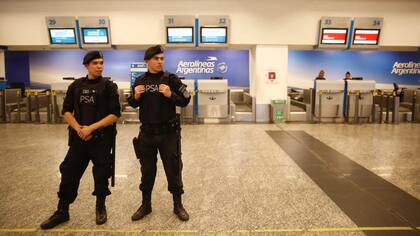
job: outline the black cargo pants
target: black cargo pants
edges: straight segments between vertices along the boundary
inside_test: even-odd
[[[142,192],[148,193],[152,192],[155,180],[157,168],[157,154],[158,150],[162,161],[168,184],[168,191],[177,196],[183,194],[182,171],[183,165],[181,157],[180,142],[180,130],[174,130],[158,134],[142,131],[141,130],[137,139],[136,148],[136,155],[140,162],[142,175],[141,180],[140,187],[139,187]]]
[[[70,147],[64,160],[60,165],[61,181],[59,188],[58,196],[60,199],[70,203],[74,202],[77,196],[80,180],[91,159],[93,164],[94,190],[92,194],[98,196],[103,197],[111,194],[111,193],[108,187],[108,179],[111,175],[111,157],[110,153],[112,140],[111,135],[105,135],[102,137],[92,139],[86,142],[80,139],[77,134],[73,134],[71,140],[69,143]]]

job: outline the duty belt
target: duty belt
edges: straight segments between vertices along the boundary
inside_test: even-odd
[[[157,135],[162,134],[173,132],[174,132],[180,129],[180,124],[178,119],[173,119],[166,123],[156,124],[142,124],[140,128],[141,132],[145,132],[144,133]]]

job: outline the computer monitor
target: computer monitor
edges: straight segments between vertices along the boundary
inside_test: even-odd
[[[227,42],[228,35],[227,34],[227,27],[201,27],[200,30],[200,43],[219,43],[226,44]]]
[[[60,45],[75,44],[76,44],[76,38],[75,29],[73,28],[49,28],[50,44]]]
[[[347,39],[347,35],[348,31],[347,28],[323,28],[321,34],[321,39],[320,43],[326,45],[346,45]]]
[[[354,30],[353,45],[378,45],[380,32],[380,29],[356,29]]]
[[[194,41],[194,32],[193,27],[167,27],[167,43],[170,44],[175,43],[173,44],[180,43],[193,43]]]
[[[82,35],[83,43],[86,44],[107,44],[109,43],[108,32],[108,28],[105,27],[101,28],[88,28],[84,27],[83,29],[82,27]]]

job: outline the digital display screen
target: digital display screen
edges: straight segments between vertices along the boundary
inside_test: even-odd
[[[380,30],[378,29],[355,29],[354,33],[353,44],[354,45],[378,45]]]
[[[347,41],[347,34],[348,30],[346,29],[340,29],[324,28],[322,29],[321,40],[321,44],[343,45],[345,45]]]
[[[227,43],[227,28],[225,27],[201,27],[200,30],[200,35],[201,37],[200,42],[203,43]]]
[[[53,44],[76,44],[76,38],[75,29],[73,28],[49,28],[50,39],[50,43]]]
[[[108,36],[108,28],[82,28],[83,42],[85,44],[107,44],[109,43]]]
[[[167,43],[193,43],[193,27],[167,27]]]

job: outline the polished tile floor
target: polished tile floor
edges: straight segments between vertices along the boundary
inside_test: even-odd
[[[158,173],[152,199],[154,212],[141,221],[132,222],[130,218],[141,202],[141,195],[138,189],[140,175],[138,162],[134,155],[131,140],[138,133],[138,124],[118,125],[116,176],[116,186],[110,190],[114,193],[107,199],[108,222],[100,227],[95,224],[95,200],[92,194],[93,179],[90,166],[85,173],[80,186],[78,199],[70,208],[70,221],[57,228],[59,235],[128,235],[133,234],[156,235],[355,235],[366,235],[368,231],[363,231],[318,186],[265,131],[304,131],[414,197],[420,200],[420,124],[378,125],[300,124],[283,124],[279,126],[272,124],[192,125],[183,125],[182,138],[184,168],[183,177],[185,190],[184,205],[190,214],[190,222],[180,222],[172,212],[172,204],[161,162],[158,162]],[[5,124],[0,124],[0,235],[51,235],[52,232],[43,232],[38,229],[40,223],[54,211],[57,201],[57,193],[60,176],[58,167],[67,151],[66,125]],[[378,225],[378,227],[388,227],[396,225]]]

